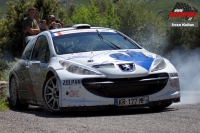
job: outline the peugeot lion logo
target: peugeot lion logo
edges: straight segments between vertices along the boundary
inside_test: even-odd
[[[131,63],[127,64],[129,63],[125,64],[119,64],[119,67],[122,69],[120,70],[127,71],[133,71],[134,64]]]

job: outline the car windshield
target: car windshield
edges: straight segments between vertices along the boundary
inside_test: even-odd
[[[133,41],[117,32],[109,32],[101,31],[96,30],[96,32],[83,32],[79,33],[67,34],[56,36],[52,36],[53,41],[55,50],[57,54],[65,54],[82,52],[99,51],[107,50],[126,49],[140,49]]]

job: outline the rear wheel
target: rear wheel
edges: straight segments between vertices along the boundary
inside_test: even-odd
[[[19,109],[27,109],[28,108],[28,104],[21,104],[18,97],[18,88],[17,83],[15,77],[12,77],[10,81],[9,90],[10,98],[9,99],[10,107],[16,108]]]
[[[47,109],[51,112],[56,112],[60,111],[59,102],[59,89],[58,82],[56,76],[52,75],[48,75],[50,76],[47,76],[47,78],[45,82],[43,90],[43,94],[44,104]]]

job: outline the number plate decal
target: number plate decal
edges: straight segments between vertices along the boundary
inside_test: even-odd
[[[127,98],[116,98],[114,101],[116,106],[121,106],[136,105],[140,105],[148,103],[149,101],[148,97],[147,96],[145,97],[141,97]]]

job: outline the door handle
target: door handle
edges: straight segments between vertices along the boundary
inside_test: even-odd
[[[38,65],[39,66],[40,65],[40,61],[33,61],[32,64],[33,65],[37,66]]]

